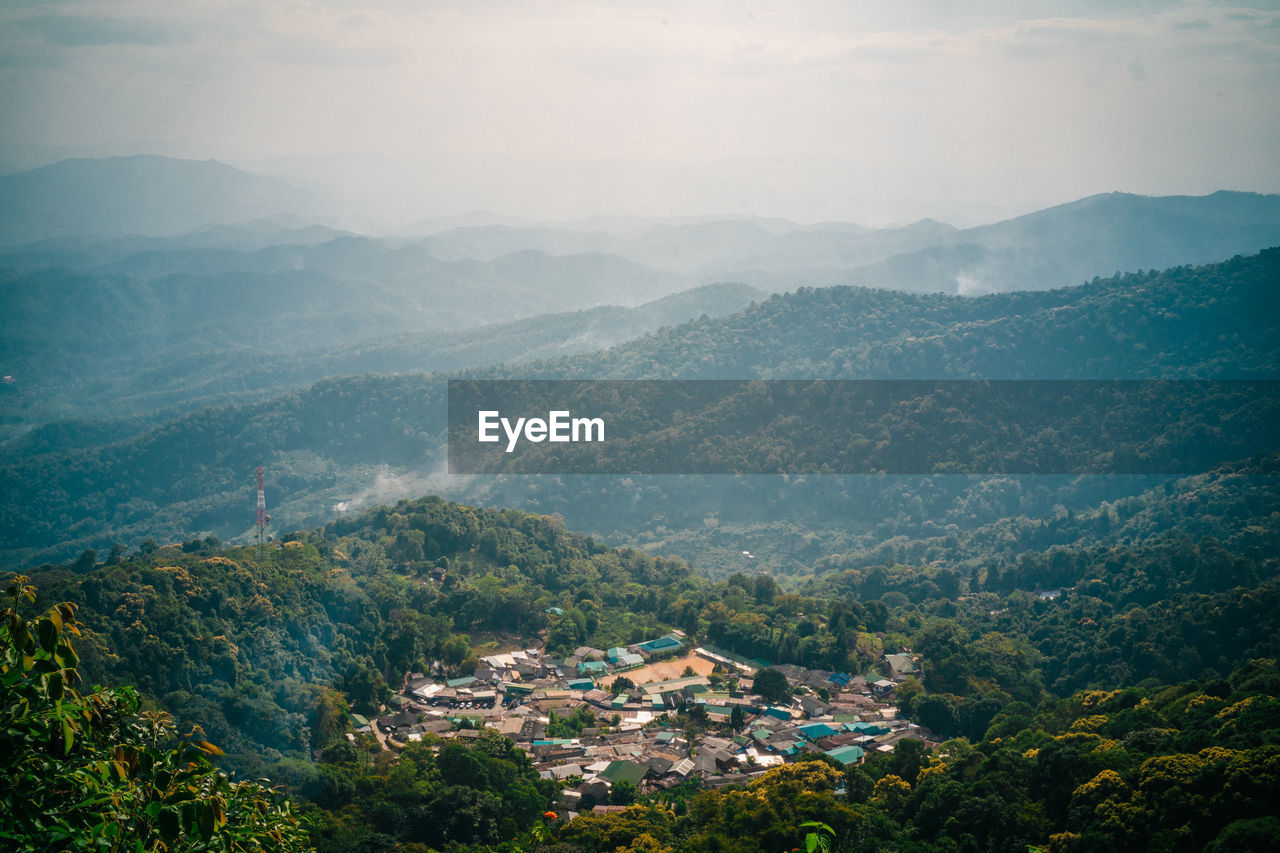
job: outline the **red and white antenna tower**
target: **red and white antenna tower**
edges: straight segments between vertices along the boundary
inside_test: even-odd
[[[256,471],[257,477],[257,498],[256,521],[258,544],[260,548],[264,543],[264,534],[265,528],[270,519],[266,512],[265,498],[263,482],[263,467],[259,466]]]

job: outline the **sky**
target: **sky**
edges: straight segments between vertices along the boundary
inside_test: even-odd
[[[546,221],[606,214],[653,216],[731,214],[888,224],[929,216],[967,225],[1111,190],[1151,194],[1203,194],[1220,188],[1280,192],[1280,1],[1251,3],[1000,0],[847,0],[692,2],[311,2],[232,0],[35,2],[7,0],[0,7],[0,159],[14,169],[67,157],[150,153],[223,162],[337,188],[360,213],[383,228],[421,218],[483,210]]]

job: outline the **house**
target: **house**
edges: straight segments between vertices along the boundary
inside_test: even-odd
[[[621,812],[626,810],[629,806],[619,805],[606,805],[598,804],[593,807],[592,812],[594,814],[604,814]]]
[[[656,755],[651,757],[647,760],[646,764],[650,772],[659,777],[667,774],[671,769],[675,762],[668,758]]]
[[[621,781],[627,781],[634,785],[638,786],[641,781],[647,773],[649,769],[647,765],[632,761],[617,760],[610,763],[608,768],[600,774],[600,777],[607,780],[611,783],[615,784]]]
[[[812,741],[816,741],[822,738],[831,736],[837,733],[837,729],[833,728],[825,723],[818,722],[804,725],[798,727],[798,731],[806,738]]]
[[[638,652],[643,654],[650,655],[666,652],[674,652],[682,645],[681,640],[669,634],[662,637],[652,640],[636,644],[632,647]]]
[[[688,676],[658,682],[654,682],[642,685],[642,691],[651,696],[682,694],[689,695],[709,689],[709,680],[703,676]]]
[[[913,655],[908,654],[885,654],[884,659],[890,679],[899,681],[911,675],[917,675],[919,671]]]
[[[682,777],[687,777],[695,768],[695,762],[689,758],[685,758],[672,766],[671,772]]]
[[[864,760],[865,754],[864,750],[860,747],[855,745],[849,745],[826,751],[825,754],[846,766],[856,764],[860,764]]]

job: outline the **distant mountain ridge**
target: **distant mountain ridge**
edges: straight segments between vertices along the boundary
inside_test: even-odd
[[[219,162],[184,160],[148,155],[99,159],[69,159],[21,173],[0,176],[0,245],[18,245],[47,239],[79,236],[109,238],[131,235],[169,236],[212,225],[236,223],[275,215],[298,214],[314,219],[331,212],[333,203],[314,190],[300,188],[281,179],[251,174]]]
[[[623,233],[502,225],[450,229],[424,238],[431,252],[440,257],[481,259],[530,247],[549,252],[608,252],[667,271],[719,280],[741,281],[763,289],[786,290],[799,286],[855,285],[920,293],[938,292],[962,295],[1062,287],[1121,272],[1209,263],[1280,244],[1280,196],[1221,191],[1205,196],[1150,197],[1123,193],[1101,194],[996,223],[961,230],[929,219],[898,228],[870,229],[842,222],[768,229],[747,219],[652,225]]]
[[[802,225],[782,219],[744,216],[655,218],[604,216],[546,226],[495,214],[429,218],[399,231],[397,239],[378,241],[392,249],[412,248],[437,260],[487,262],[528,251],[557,255],[611,255],[678,277],[688,285],[734,280],[767,290],[846,284],[919,292],[944,292],[964,295],[1068,286],[1113,273],[1211,262],[1280,244],[1280,196],[1223,190],[1204,196],[1143,196],[1120,192],[1099,194],[999,222],[964,229],[927,219],[902,227],[874,228],[839,221]],[[318,192],[212,161],[202,162],[141,155],[94,160],[69,160],[0,178],[0,247],[55,240],[54,244],[24,249],[25,257],[6,260],[27,268],[38,257],[55,266],[67,240],[115,240],[112,250],[79,248],[79,267],[93,259],[127,261],[121,238],[136,235],[169,239],[165,246],[135,240],[136,252],[232,248],[244,252],[276,245],[322,245],[325,231],[305,231],[336,208]],[[279,223],[276,237],[249,234],[240,224],[274,217]],[[182,241],[171,239],[198,229],[204,236]]]
[[[717,317],[734,312],[768,295],[743,285],[709,284],[634,307],[608,305],[453,331],[411,332],[354,342],[336,341],[293,352],[275,352],[263,346],[238,345],[221,352],[172,350],[170,356],[159,360],[124,361],[97,375],[80,377],[68,390],[82,417],[100,411],[148,413],[175,406],[187,408],[219,402],[245,401],[307,385],[333,375],[376,374],[453,370],[501,363],[518,364],[604,349],[701,316]],[[4,452],[19,452],[30,444],[25,440]],[[133,419],[130,428],[146,423]]]

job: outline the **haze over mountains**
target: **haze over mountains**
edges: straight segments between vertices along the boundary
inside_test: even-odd
[[[1123,271],[1212,262],[1280,243],[1280,196],[1222,192],[1204,197],[1096,196],[1003,222],[962,230],[929,219],[899,228],[872,229],[849,223],[802,225],[782,219],[688,217],[669,221],[605,216],[570,225],[472,224],[426,233],[459,220],[422,222],[393,237],[362,236],[323,225],[331,205],[318,191],[211,162],[133,157],[66,161],[0,179],[0,312],[5,318],[0,369],[14,379],[0,434],[8,437],[55,418],[149,413],[160,407],[282,390],[337,373],[448,369],[604,348],[671,323],[740,308],[756,293],[840,284],[895,290],[969,295],[1060,287]],[[582,334],[567,333],[553,322],[529,338],[533,326],[491,331],[472,340],[520,338],[521,344],[476,349],[464,358],[459,331],[611,305],[635,307],[697,286],[735,281],[752,289],[697,291],[636,323],[604,328],[588,317]],[[54,346],[49,330],[84,330],[57,336]]]
[[[770,524],[764,538],[777,544],[781,527],[800,526],[783,540],[829,525],[840,538],[873,529],[902,494],[921,487],[920,480],[851,485],[856,478],[815,478],[808,484],[763,481],[745,486],[722,478],[584,478],[571,484],[552,477],[467,480],[443,476],[444,374],[334,378],[265,402],[196,411],[147,429],[145,422],[111,435],[72,424],[51,425],[12,443],[2,477],[16,486],[3,513],[2,550],[11,556],[66,553],[117,538],[172,537],[199,529],[228,539],[245,531],[251,484],[245,472],[262,463],[272,471],[269,498],[280,529],[315,523],[368,503],[435,491],[489,503],[563,514],[573,526],[634,543],[684,540],[683,553],[703,560],[745,541],[721,541],[731,525]],[[1279,370],[1280,249],[1205,267],[1122,276],[1078,287],[964,299],[853,288],[802,289],[721,317],[694,320],[607,350],[521,366],[474,368],[469,376],[597,378],[1273,378]],[[970,519],[1072,502],[1065,483],[997,489],[995,504]],[[953,517],[947,507],[984,502],[982,480],[928,487],[933,496],[908,514],[924,525]],[[723,521],[706,528],[707,507],[716,507]],[[1107,494],[1144,486],[1110,481]],[[1080,499],[1098,499],[1093,486],[1083,486]],[[794,565],[786,555],[774,567]]]
[[[318,207],[327,214],[331,204],[320,192],[274,178],[251,174],[216,161],[190,161],[147,155],[101,159],[71,159],[19,173],[0,176],[0,245],[15,245],[43,240],[73,237],[113,238],[132,235],[171,236],[211,225],[307,212],[313,215]]]
[[[411,247],[415,252],[376,260],[393,272],[427,257],[437,261],[489,261],[531,250],[557,256],[609,254],[702,284],[721,279],[784,286],[850,283],[927,292],[997,291],[1065,286],[1112,272],[1211,262],[1280,242],[1280,197],[1224,191],[1207,196],[1144,197],[1120,193],[1099,195],[1000,222],[964,229],[927,219],[903,227],[872,229],[853,223],[829,222],[803,225],[783,219],[692,217],[664,220],[604,216],[566,225],[539,226],[487,215],[474,224],[448,227],[469,217],[436,218],[405,227],[386,245],[389,251]],[[0,217],[0,246],[25,247],[6,256],[5,266],[69,265],[79,269],[99,269],[114,263],[135,274],[176,273],[195,264],[262,272],[284,265],[342,273],[344,263],[368,263],[370,257],[348,251],[306,257],[253,252],[275,246],[314,246],[345,235],[313,227],[328,220],[336,203],[319,192],[221,164],[150,157],[67,161],[0,178],[0,196],[7,201]],[[184,254],[203,248],[249,253],[236,261]],[[147,256],[142,269],[130,257]],[[119,239],[140,236],[167,240]]]
[[[603,218],[573,226],[469,225],[428,233],[375,237],[343,232],[315,220],[315,198],[277,181],[216,164],[145,157],[63,163],[0,179],[7,198],[0,261],[0,373],[0,452],[9,484],[0,551],[18,561],[146,536],[179,537],[199,530],[230,538],[243,534],[249,470],[263,463],[271,469],[271,500],[279,525],[304,526],[374,501],[445,490],[461,498],[562,513],[577,526],[633,543],[683,542],[684,554],[705,559],[737,553],[702,526],[708,504],[739,506],[736,525],[771,524],[760,550],[780,540],[763,507],[793,498],[716,482],[575,485],[507,478],[465,483],[441,476],[444,376],[603,378],[1272,378],[1279,363],[1276,251],[1227,262],[1280,243],[1280,196],[1222,192],[1203,197],[1098,196],[965,231],[929,219],[901,228],[871,229],[848,223],[799,224],[776,219],[694,218],[666,221]],[[876,506],[881,492],[808,490],[794,507]],[[1051,490],[1016,497],[1003,510],[1038,508]],[[968,484],[920,517],[946,515]],[[1111,273],[1212,263],[1143,276]],[[774,552],[770,569],[794,567],[793,557]]]

